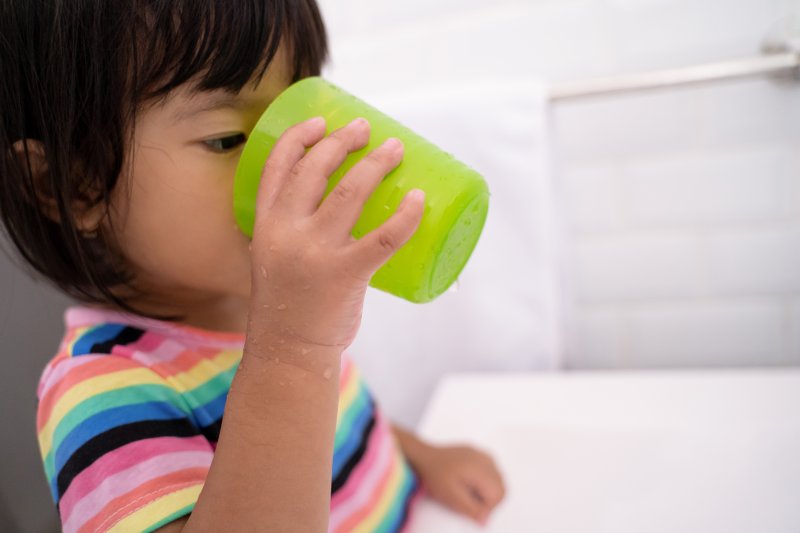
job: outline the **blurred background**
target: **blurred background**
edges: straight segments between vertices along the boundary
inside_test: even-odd
[[[369,293],[361,334],[350,350],[392,418],[414,427],[438,378],[449,372],[468,370],[521,371],[613,370],[639,368],[784,367],[800,365],[800,83],[764,75],[685,86],[571,99],[555,97],[566,82],[760,57],[765,41],[800,41],[800,0],[409,0],[401,4],[363,0],[319,0],[330,34],[332,60],[323,75],[427,137],[483,173],[493,194],[485,232],[456,287],[431,304],[416,306],[373,290]],[[57,524],[42,472],[34,432],[36,383],[42,367],[58,347],[66,299],[26,277],[8,256],[0,256],[0,339],[7,362],[0,389],[4,406],[0,436],[0,531],[56,531]]]

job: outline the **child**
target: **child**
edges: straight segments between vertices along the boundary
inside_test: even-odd
[[[66,311],[64,339],[40,381],[37,432],[47,478],[65,531],[179,531],[395,531],[403,528],[419,490],[481,523],[504,496],[501,478],[491,458],[469,447],[435,447],[387,423],[345,352],[359,328],[364,295],[371,275],[412,235],[422,216],[423,195],[411,192],[386,224],[358,241],[349,235],[370,192],[402,159],[402,145],[392,138],[362,158],[324,202],[325,181],[349,154],[366,146],[370,125],[361,119],[327,135],[324,120],[315,118],[290,128],[278,141],[264,168],[252,242],[235,228],[232,209],[232,180],[242,144],[265,106],[293,81],[319,73],[327,53],[325,30],[314,0],[64,0],[49,2],[14,0],[0,6],[0,213],[7,233],[27,262],[40,274],[85,304]]]

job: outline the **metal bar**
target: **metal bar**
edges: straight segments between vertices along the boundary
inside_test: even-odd
[[[551,88],[549,96],[552,101],[560,101],[612,93],[619,93],[701,83],[718,80],[771,74],[780,75],[793,75],[796,79],[800,79],[800,54],[794,51],[769,54],[763,56],[701,65],[636,74],[615,76],[579,81],[558,83]]]

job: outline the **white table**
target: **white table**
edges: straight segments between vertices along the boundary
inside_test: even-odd
[[[449,376],[439,384],[418,428],[422,436],[435,442],[468,441],[493,453],[507,481],[508,495],[484,530],[427,499],[418,504],[411,530],[415,533],[441,533],[483,531],[510,533],[800,533],[800,369],[787,370],[668,371],[648,372],[587,372],[544,374],[477,374]]]

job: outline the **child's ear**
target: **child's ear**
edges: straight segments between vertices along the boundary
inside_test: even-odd
[[[61,223],[61,216],[58,209],[58,204],[50,177],[49,168],[43,144],[39,140],[24,139],[14,142],[12,147],[23,169],[29,165],[35,198],[24,198],[29,202],[34,203],[46,217],[57,223]],[[73,215],[78,229],[83,232],[92,233],[99,227],[105,214],[101,201],[87,208],[86,202],[76,202],[72,207]]]

